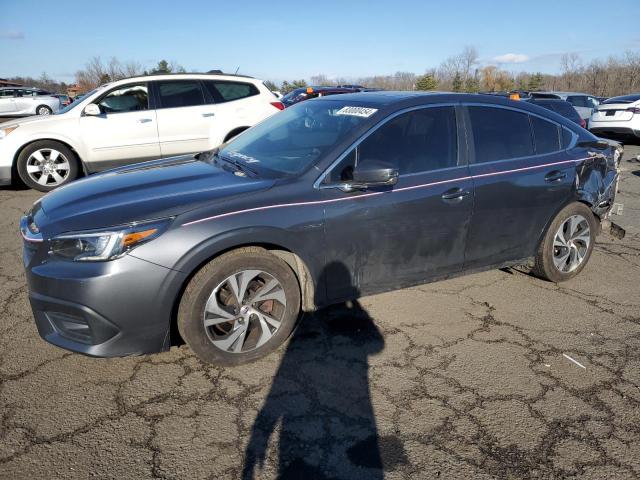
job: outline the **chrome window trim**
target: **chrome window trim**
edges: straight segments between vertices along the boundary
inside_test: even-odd
[[[334,189],[339,188],[345,183],[338,183],[327,185],[321,185],[324,179],[339,163],[365,140],[371,135],[388,122],[403,114],[418,110],[437,107],[450,107],[454,108],[460,103],[454,102],[446,102],[444,103],[436,103],[425,105],[419,105],[407,108],[397,111],[381,120],[362,135],[347,148],[337,159],[333,161],[315,181],[313,187],[320,190],[325,189]],[[400,175],[399,178],[402,178],[408,175],[422,174],[428,172],[444,170],[445,169],[438,169],[424,172],[416,172],[409,174]],[[457,168],[461,165],[457,165],[454,167],[446,167],[449,168]],[[457,136],[457,128],[456,130],[456,138]],[[458,125],[457,118],[456,125]]]

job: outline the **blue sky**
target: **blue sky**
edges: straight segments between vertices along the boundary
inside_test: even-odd
[[[594,1],[548,1],[526,2],[530,7],[518,7],[515,1],[486,2],[466,0],[432,2],[408,0],[379,2],[354,0],[301,2],[229,1],[91,1],[59,0],[54,3],[30,0],[0,0],[0,77],[19,75],[39,76],[43,72],[54,78],[68,82],[73,80],[73,73],[96,54],[106,60],[113,55],[123,61],[134,60],[149,68],[163,58],[195,71],[219,68],[227,72],[236,71],[271,80],[306,78],[322,72],[330,77],[355,77],[406,71],[421,73],[471,44],[477,48],[483,63],[498,63],[505,69],[557,73],[562,53],[575,52],[584,60],[640,50],[640,0]]]

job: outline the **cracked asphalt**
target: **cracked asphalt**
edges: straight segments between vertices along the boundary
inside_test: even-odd
[[[426,479],[437,478],[640,478],[640,164],[627,159],[640,149],[628,145],[618,200],[625,203],[623,216],[613,218],[628,231],[622,242],[602,234],[587,268],[575,279],[560,286],[531,277],[521,268],[497,270],[375,296],[306,316],[288,344],[272,355],[253,364],[229,369],[203,365],[186,346],[174,347],[167,353],[118,359],[93,359],[61,350],[40,340],[31,316],[21,261],[21,241],[17,232],[19,217],[40,194],[28,190],[0,190],[0,479],[103,478],[212,478]]]

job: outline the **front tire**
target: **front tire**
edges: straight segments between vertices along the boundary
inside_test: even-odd
[[[284,261],[262,248],[246,247],[226,253],[208,263],[198,271],[189,283],[180,302],[177,321],[180,334],[187,344],[203,362],[226,366],[238,365],[253,361],[264,356],[278,348],[291,334],[300,312],[300,288],[295,274]]]
[[[78,160],[75,154],[66,145],[53,141],[45,140],[32,143],[23,149],[17,159],[17,168],[20,179],[29,187],[44,192],[50,191],[74,180],[78,175]]]
[[[533,272],[538,277],[557,283],[569,280],[579,274],[586,265],[592,253],[599,225],[591,210],[584,204],[577,202],[568,205],[559,212],[548,228],[536,254]]]

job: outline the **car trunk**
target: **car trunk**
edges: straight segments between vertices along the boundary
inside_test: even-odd
[[[591,118],[591,121],[599,121],[603,122],[612,121],[628,121],[632,119],[634,115],[632,111],[628,111],[629,105],[621,103],[619,104],[608,104],[600,105]]]

